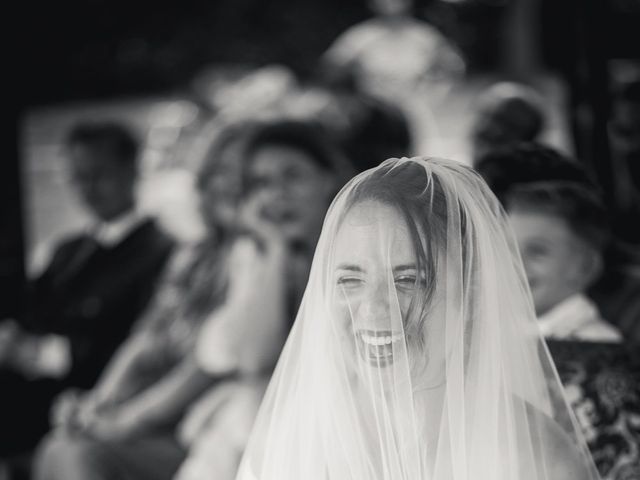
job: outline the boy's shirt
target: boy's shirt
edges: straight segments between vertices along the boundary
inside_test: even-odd
[[[538,318],[538,323],[540,330],[544,337],[560,340],[569,340],[618,343],[622,341],[622,336],[614,326],[602,319],[595,303],[582,294],[574,294],[558,304],[549,311]]]

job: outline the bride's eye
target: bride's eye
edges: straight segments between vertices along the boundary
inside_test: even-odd
[[[397,286],[404,289],[413,289],[416,285],[416,276],[412,274],[405,275],[401,275],[394,277],[394,281]]]
[[[425,283],[425,279],[421,276],[419,278],[416,274],[413,273],[409,274],[404,274],[396,276],[394,279],[395,284],[399,287],[405,289],[410,289],[422,287]]]
[[[339,276],[336,283],[342,287],[349,289],[356,288],[363,284],[363,280],[359,277],[355,276]]]

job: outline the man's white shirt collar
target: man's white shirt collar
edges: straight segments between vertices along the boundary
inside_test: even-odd
[[[112,247],[120,243],[135,228],[142,222],[142,217],[136,210],[132,210],[111,221],[104,221],[96,223],[90,228],[88,233],[103,247]]]

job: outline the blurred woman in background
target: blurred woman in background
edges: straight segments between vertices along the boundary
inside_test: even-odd
[[[255,134],[248,140],[244,156],[246,164],[246,197],[241,212],[243,231],[239,235],[229,257],[229,290],[225,305],[213,313],[205,324],[198,341],[197,358],[202,368],[211,375],[218,377],[228,372],[235,372],[233,377],[216,386],[193,407],[180,428],[180,438],[190,449],[189,456],[177,475],[178,480],[233,479],[267,383],[297,310],[308,275],[312,256],[326,210],[332,197],[351,172],[340,154],[317,126],[293,121],[275,121],[255,130]]]

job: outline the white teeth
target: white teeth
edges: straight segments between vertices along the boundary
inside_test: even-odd
[[[398,334],[391,336],[379,336],[381,337],[367,335],[362,333],[361,337],[364,342],[370,345],[379,346],[388,345],[401,339],[403,335]]]
[[[363,335],[362,338],[364,342],[370,345],[379,346],[388,344],[392,343],[389,337],[379,337],[369,336]],[[386,340],[389,339],[388,341]]]

